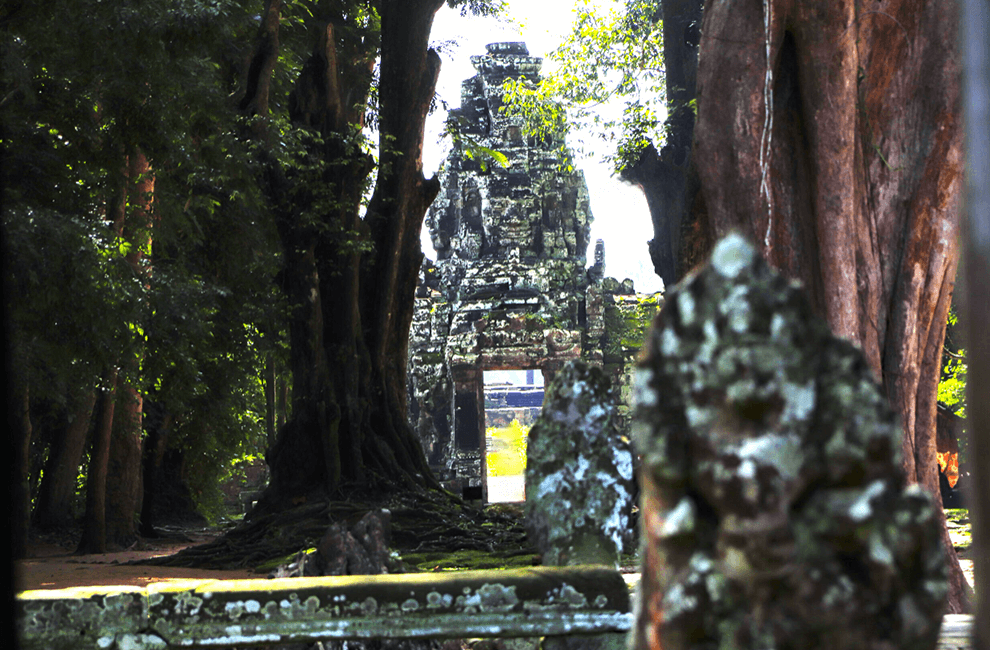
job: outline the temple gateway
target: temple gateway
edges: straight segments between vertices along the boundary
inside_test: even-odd
[[[662,304],[662,294],[636,294],[631,280],[620,281],[605,277],[604,243],[596,242],[594,264],[588,269],[587,254],[592,217],[587,186],[582,171],[567,170],[567,153],[561,140],[541,141],[525,136],[520,123],[501,114],[503,81],[510,76],[538,80],[543,59],[530,56],[524,42],[488,44],[486,54],[470,58],[478,74],[462,83],[461,108],[450,111],[463,137],[454,145],[441,174],[442,190],[426,217],[437,261],[424,260],[409,345],[409,415],[432,468],[446,488],[466,498],[488,500],[484,372],[494,370],[530,370],[547,384],[564,364],[577,358],[602,367],[611,379],[620,418],[627,418],[632,368],[649,323]],[[478,154],[482,146],[505,154],[505,167]]]

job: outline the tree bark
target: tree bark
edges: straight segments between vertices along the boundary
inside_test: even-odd
[[[105,553],[107,549],[106,522],[106,495],[107,473],[114,416],[117,381],[117,372],[114,368],[109,374],[107,381],[107,387],[102,390],[97,403],[97,411],[92,438],[92,445],[87,475],[86,507],[81,538],[75,554]]]
[[[427,48],[432,19],[444,0],[417,0],[380,2],[381,32],[350,24],[343,13],[328,17],[315,51],[305,64],[288,102],[292,123],[310,129],[322,138],[311,146],[310,153],[328,163],[316,188],[295,172],[270,162],[264,185],[275,212],[285,257],[280,280],[290,302],[290,364],[293,386],[292,415],[267,453],[272,483],[258,504],[263,512],[303,498],[331,495],[349,484],[382,489],[397,485],[437,486],[406,418],[405,401],[406,349],[421,255],[419,235],[426,209],[439,189],[438,181],[423,178],[421,157],[426,114],[433,96],[440,59]],[[364,106],[371,89],[373,66],[380,45],[379,101],[380,162],[375,191],[364,219],[360,215],[361,192],[374,163],[353,142],[353,133],[364,126]],[[277,23],[262,25],[257,57],[278,55],[264,47],[277,42]],[[261,79],[246,85],[267,93],[268,81]],[[264,76],[271,67],[261,63],[251,68]],[[246,96],[241,106],[262,105]]]
[[[698,110],[692,158],[700,183],[679,255],[686,265],[701,258],[715,240],[735,228],[745,233],[771,264],[806,286],[814,306],[836,333],[860,345],[904,425],[903,462],[907,482],[922,484],[936,499],[939,493],[935,445],[935,408],[942,345],[957,262],[957,214],[962,178],[960,95],[954,2],[895,0],[874,11],[849,0],[794,2],[787,0],[738,0],[708,5],[704,15],[698,74]],[[966,586],[957,561],[952,562],[949,612],[965,610]],[[953,561],[955,556],[943,521],[944,542]]]
[[[11,433],[14,443],[12,493],[12,524],[13,528],[12,543],[12,557],[17,558],[26,557],[27,539],[31,510],[30,469],[30,454],[32,434],[32,426],[30,418],[30,393],[29,384],[21,377],[19,371],[12,374],[12,385],[8,389],[12,395],[10,405],[14,410],[13,420],[17,426]]]
[[[262,380],[264,388],[266,406],[265,421],[266,436],[269,445],[273,445],[276,439],[277,425],[277,412],[276,399],[278,387],[278,379],[272,353],[266,357]]]
[[[41,528],[54,528],[71,525],[74,521],[72,510],[72,502],[75,493],[80,464],[85,447],[96,399],[95,391],[89,390],[73,401],[77,404],[72,411],[72,419],[62,431],[57,433],[57,439],[53,442],[45,468],[33,516],[33,523]]]
[[[142,497],[142,442],[143,396],[132,380],[139,376],[140,358],[143,354],[143,343],[138,342],[134,355],[124,362],[118,395],[108,470],[115,479],[107,486],[107,541],[113,545],[126,546],[135,541]],[[125,258],[133,273],[146,287],[150,277],[150,269],[146,264],[151,245],[153,199],[155,179],[149,161],[139,147],[134,147],[127,159],[127,203],[130,209],[126,211],[123,222],[118,224],[118,233],[132,246]]]
[[[382,30],[379,125],[383,135],[376,188],[366,218],[376,253],[363,264],[361,307],[366,317],[364,334],[369,347],[372,371],[371,400],[380,406],[372,411],[371,429],[375,432],[383,471],[388,465],[393,454],[401,467],[419,483],[436,486],[419,443],[408,424],[406,398],[406,378],[409,334],[413,315],[415,290],[422,261],[420,238],[425,213],[441,189],[438,178],[425,179],[422,167],[422,152],[427,114],[434,94],[440,68],[440,57],[427,46],[434,16],[443,0],[389,0],[382,6]]]
[[[107,542],[114,547],[127,547],[136,540],[138,516],[141,510],[142,486],[142,420],[143,396],[124,378],[118,385],[107,472],[114,479],[106,484],[106,516],[105,521]]]
[[[160,502],[159,496],[162,490],[162,466],[171,428],[172,416],[161,407],[150,401],[145,401],[144,408],[146,436],[142,469],[142,490],[141,511],[138,532],[142,537],[151,538],[158,537],[158,533],[155,529],[156,517]]]

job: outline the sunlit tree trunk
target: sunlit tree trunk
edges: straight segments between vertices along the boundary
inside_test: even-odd
[[[103,385],[98,391],[94,421],[91,435],[90,457],[86,475],[86,499],[81,538],[75,554],[103,553],[107,551],[107,485],[118,383],[119,368],[117,362],[112,362],[103,375]],[[121,238],[127,211],[128,185],[129,172],[128,161],[124,155],[118,186],[115,190],[113,200],[108,202],[107,221],[112,223],[117,236]]]
[[[100,398],[98,420],[94,432],[90,466],[87,476],[87,501],[83,536],[78,553],[106,552],[107,544],[126,545],[135,539],[142,494],[141,474],[142,462],[142,414],[143,396],[133,383],[138,378],[143,345],[138,343],[127,358],[119,358],[108,373],[108,387]],[[149,271],[144,260],[150,251],[154,184],[154,177],[148,159],[136,145],[124,158],[120,179],[120,193],[112,207],[110,216],[118,237],[131,247],[124,257],[136,277],[147,283]],[[108,474],[113,476],[113,482],[107,482]]]
[[[143,395],[134,383],[140,374],[140,364],[144,346],[139,342],[132,356],[122,362],[122,375],[118,393],[108,470],[115,479],[107,486],[107,539],[110,544],[128,546],[136,538],[138,515],[141,509],[142,489],[142,439]],[[151,246],[154,176],[148,160],[140,148],[134,147],[128,158],[127,181],[128,209],[123,223],[118,226],[122,239],[131,246],[125,258],[133,274],[147,286],[151,270],[146,264]]]
[[[904,425],[903,461],[907,482],[922,484],[938,500],[935,411],[942,346],[958,258],[957,213],[962,187],[962,131],[955,3],[948,0],[891,0],[878,9],[850,0],[734,0],[707,4],[699,55],[697,113],[692,160],[701,181],[680,253],[684,269],[702,260],[715,239],[737,228],[759,246],[767,261],[808,288],[814,306],[836,332],[860,345]],[[966,607],[966,585],[958,562],[952,561],[949,612],[960,612]],[[948,554],[956,560],[943,519],[943,539]]]

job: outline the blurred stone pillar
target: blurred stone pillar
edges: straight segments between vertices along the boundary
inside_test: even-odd
[[[685,650],[699,648],[813,648],[931,650],[937,642],[948,586],[939,523],[929,496],[917,485],[904,488],[900,425],[859,349],[831,334],[825,322],[815,316],[803,291],[770,269],[742,236],[731,235],[715,246],[709,265],[674,288],[655,322],[639,372],[634,440],[641,459],[643,558],[641,592],[634,630],[636,650]]]
[[[970,440],[969,453],[973,470],[968,497],[972,530],[976,601],[973,643],[974,650],[990,650],[990,398],[990,339],[985,329],[990,320],[990,0],[963,0],[961,33],[964,61],[963,93],[966,129],[967,191],[963,231],[964,236],[962,318],[967,335],[968,373],[967,382],[967,417]]]

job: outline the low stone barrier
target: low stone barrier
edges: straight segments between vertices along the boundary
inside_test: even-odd
[[[631,621],[628,589],[619,572],[601,567],[535,567],[516,570],[384,575],[162,583],[145,588],[109,587],[23,592],[16,597],[18,632],[23,650],[175,648],[216,648],[322,641],[334,639],[524,637],[628,631]]]
[[[535,568],[517,570],[365,576],[162,583],[145,588],[103,587],[29,591],[18,594],[16,607],[21,650],[45,649],[162,650],[169,648],[227,648],[290,642],[303,643],[333,639],[534,637],[630,631],[633,619],[626,585],[619,573],[601,567]],[[937,650],[969,650],[973,616],[948,615],[943,620]]]

